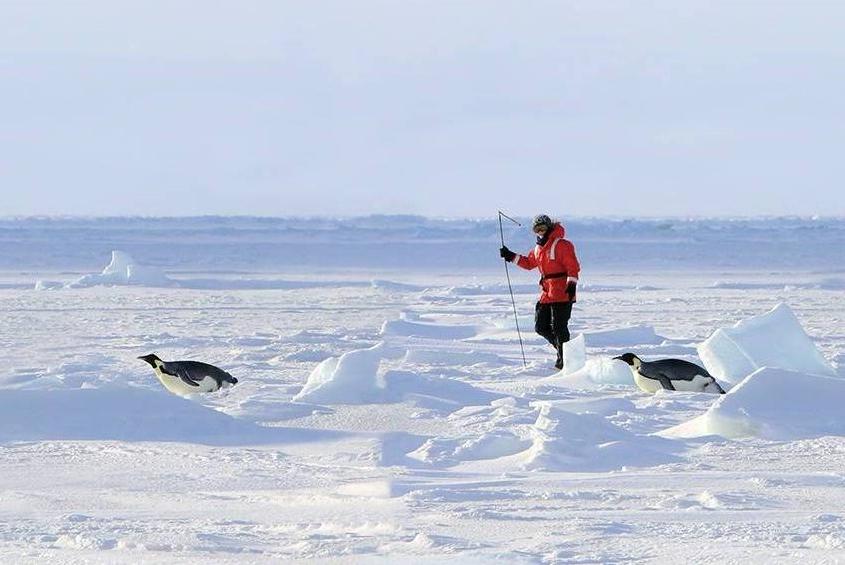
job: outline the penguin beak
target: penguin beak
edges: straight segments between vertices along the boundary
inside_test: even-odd
[[[623,356],[617,356],[612,358],[614,359],[612,360],[621,360],[625,361],[624,360],[622,357]]]

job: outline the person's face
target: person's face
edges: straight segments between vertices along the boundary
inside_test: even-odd
[[[541,237],[545,235],[547,231],[547,226],[543,225],[539,225],[533,228],[534,233]]]

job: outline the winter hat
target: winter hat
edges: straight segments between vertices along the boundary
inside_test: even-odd
[[[549,231],[553,226],[553,221],[547,214],[541,214],[534,217],[533,221],[532,230],[536,230],[538,227],[543,226]]]

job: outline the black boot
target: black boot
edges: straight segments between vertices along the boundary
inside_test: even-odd
[[[555,366],[556,369],[561,370],[563,369],[564,365],[562,349],[562,344],[558,344],[556,347],[557,355]]]

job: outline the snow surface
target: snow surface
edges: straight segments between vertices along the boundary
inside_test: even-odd
[[[641,237],[644,259],[632,276],[630,263],[611,260],[620,250],[600,242],[579,247],[585,267],[564,372],[553,369],[554,350],[531,330],[537,276],[511,269],[526,361],[522,355],[493,225],[406,218],[327,221],[325,234],[310,221],[258,219],[6,220],[0,233],[0,266],[0,348],[0,563],[651,563],[845,563],[845,437],[840,408],[845,400],[845,303],[840,285],[845,260],[821,244],[837,240],[840,223],[797,220],[718,222],[586,221],[574,224],[573,238],[613,241],[629,253]],[[649,359],[675,357],[701,363],[708,353],[738,375],[727,395],[638,391],[625,364],[611,358],[628,350]],[[139,356],[153,351],[168,359],[195,359],[223,367],[240,381],[226,391],[181,398],[166,392]],[[368,255],[360,269],[350,270],[346,259],[365,249],[387,261],[384,223],[405,222],[411,251],[382,268]],[[784,271],[768,247],[782,244],[808,250]],[[747,253],[743,270],[730,270],[733,255],[710,262],[702,247]],[[719,331],[734,338],[734,349],[702,345]],[[125,250],[109,273],[100,272],[111,249]],[[302,242],[289,265],[267,240],[290,253],[290,242]],[[693,269],[668,273],[661,255]],[[530,247],[531,235],[516,231],[506,236]],[[733,369],[737,347],[750,365]],[[487,264],[473,255],[481,248],[491,257]],[[145,264],[159,271],[157,276],[141,276]],[[85,274],[94,286],[72,287]],[[823,358],[827,373],[806,361]]]

